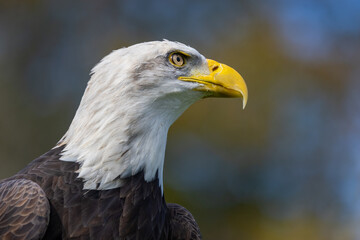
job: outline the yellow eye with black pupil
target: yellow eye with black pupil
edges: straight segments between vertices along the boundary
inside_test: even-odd
[[[178,53],[174,53],[170,56],[170,60],[172,64],[178,67],[180,67],[184,65],[185,63],[185,59],[183,55]]]

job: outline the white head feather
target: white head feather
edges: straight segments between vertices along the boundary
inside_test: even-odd
[[[198,83],[179,81],[176,76],[182,74],[183,69],[178,69],[167,62],[167,54],[172,51],[181,51],[197,57],[200,67],[204,73],[209,73],[205,58],[194,49],[183,44],[166,40],[159,42],[147,42],[114,51],[103,59],[92,71],[92,75],[75,116],[67,132],[58,144],[66,144],[60,160],[77,162],[80,164],[79,175],[84,181],[84,189],[110,189],[120,187],[124,178],[134,175],[143,170],[145,181],[153,181],[157,175],[161,186],[163,182],[163,169],[165,149],[168,129],[171,125],[190,105],[204,96],[202,92],[190,90],[196,87]]]

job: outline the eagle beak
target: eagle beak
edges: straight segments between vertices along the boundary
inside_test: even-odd
[[[196,90],[206,92],[210,94],[206,97],[241,97],[243,101],[243,109],[246,106],[248,98],[248,92],[246,84],[244,80],[239,73],[232,68],[224,64],[222,64],[210,59],[207,59],[208,66],[210,74],[202,74],[198,72],[191,76],[188,77],[182,76],[178,78],[183,81],[195,82],[200,83],[200,86],[195,89]]]

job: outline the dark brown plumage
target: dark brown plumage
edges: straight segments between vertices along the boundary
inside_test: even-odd
[[[7,180],[0,184],[0,233],[1,239],[40,239],[44,234],[47,228],[49,222],[50,212],[50,206],[45,194],[41,187],[37,184],[35,182],[24,179]]]
[[[0,184],[0,239],[132,239],[171,239],[180,240],[201,239],[199,228],[190,212],[177,204],[166,204],[157,180],[146,182],[142,172],[126,179],[123,187],[109,190],[83,190],[83,184],[76,171],[79,167],[78,163],[59,161],[60,153],[63,147],[59,147],[52,150],[31,162],[27,167],[11,178],[3,180]]]
[[[172,231],[170,235],[172,240],[193,239],[201,239],[201,235],[200,230],[194,218],[190,212],[188,210],[181,206],[177,204],[171,203],[167,204],[167,205],[170,215],[169,219],[170,225],[170,230]]]

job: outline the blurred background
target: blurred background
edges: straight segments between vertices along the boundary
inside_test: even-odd
[[[247,1],[243,0],[171,1],[60,1],[48,0],[0,1],[0,178],[10,177],[33,159],[52,148],[66,131],[73,117],[89,78],[90,69],[111,50],[145,41],[166,39],[179,41],[194,47],[207,57],[226,63],[239,71],[247,82],[249,93],[248,105],[243,112],[241,99],[207,99],[194,104],[170,129],[165,164],[165,193],[167,201],[183,204],[193,213],[201,228],[204,239],[244,239],[248,240],[317,239],[360,239],[360,20],[360,0],[299,0]]]

